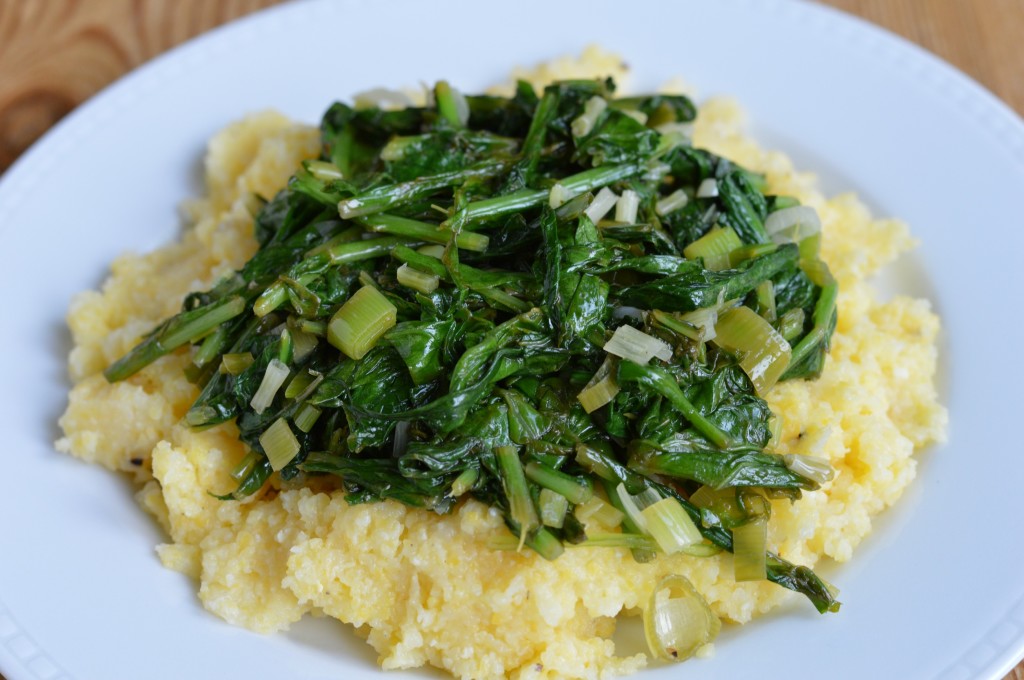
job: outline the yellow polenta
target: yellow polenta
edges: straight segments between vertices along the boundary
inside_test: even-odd
[[[730,555],[707,558],[676,556],[638,565],[625,549],[571,548],[555,561],[489,548],[488,540],[507,531],[498,515],[471,500],[446,517],[389,502],[348,507],[341,492],[329,486],[292,488],[275,481],[248,502],[222,502],[208,495],[234,489],[230,471],[246,455],[231,424],[198,433],[179,422],[197,393],[181,374],[189,359],[184,351],[166,357],[126,381],[109,385],[100,373],[159,321],[177,311],[185,292],[208,288],[222,275],[241,266],[256,250],[249,209],[252,194],[271,197],[302,160],[318,154],[318,131],[267,112],[232,125],[212,140],[206,160],[207,196],[186,206],[190,226],[181,241],[146,255],[125,255],[116,261],[102,291],[81,293],[68,313],[75,344],[70,360],[73,387],[58,449],[134,475],[139,484],[138,499],[165,527],[169,541],[157,548],[163,564],[195,577],[203,606],[229,621],[264,633],[284,629],[308,613],[329,615],[356,626],[375,649],[384,669],[435,665],[463,678],[603,677],[644,667],[646,656],[617,657],[610,636],[617,615],[635,615],[661,574],[684,573],[723,619],[741,623],[795,595],[769,582],[734,584]],[[852,194],[825,200],[809,175],[795,173],[786,156],[763,151],[743,135],[740,111],[730,102],[714,101],[701,107],[694,143],[766,174],[772,193],[792,195],[818,210],[824,223],[823,255],[841,284],[838,326],[824,375],[818,381],[780,383],[769,396],[772,409],[784,415],[780,450],[826,457],[838,472],[835,480],[794,504],[776,502],[768,543],[785,558],[811,567],[824,557],[844,562],[870,530],[873,516],[896,501],[915,475],[915,450],[944,436],[946,412],[937,402],[934,384],[938,320],[925,301],[899,297],[882,303],[864,279],[914,245],[905,225],[891,220],[874,220]],[[569,62],[548,68],[541,77],[594,72]],[[622,76],[619,61],[591,53],[601,72]]]

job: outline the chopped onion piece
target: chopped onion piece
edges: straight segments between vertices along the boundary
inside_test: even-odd
[[[251,400],[250,405],[257,414],[262,414],[271,404],[278,391],[289,375],[289,367],[277,358],[273,358],[268,365],[259,387]]]
[[[607,103],[605,99],[599,96],[594,96],[589,99],[584,106],[584,110],[582,114],[572,121],[571,128],[574,137],[583,137],[589,134],[592,130],[598,117],[604,112],[607,107]]]
[[[698,187],[696,194],[697,198],[708,198],[717,197],[719,194],[719,189],[717,180],[713,178],[705,178]]]
[[[661,199],[656,204],[656,212],[659,216],[663,216],[681,208],[685,207],[689,200],[687,194],[681,189],[677,189],[676,191]]]
[[[396,273],[396,277],[399,284],[425,294],[429,294],[438,288],[441,279],[436,275],[422,272],[406,264],[402,264],[398,269]]]
[[[361,359],[397,321],[397,308],[375,287],[367,285],[361,288],[335,312],[328,325],[328,341],[352,359]]]
[[[284,468],[300,451],[300,445],[284,418],[279,418],[259,436],[259,441],[265,452],[273,470],[278,471]]]
[[[541,523],[547,526],[555,528],[562,528],[564,524],[565,516],[568,510],[569,501],[565,497],[558,493],[546,488],[540,491],[539,499],[540,517]]]
[[[653,356],[666,361],[670,361],[672,357],[672,347],[665,342],[627,325],[617,328],[611,339],[603,346],[605,351],[616,356],[644,365],[648,363]]]
[[[798,242],[821,231],[821,221],[815,209],[809,206],[799,205],[774,211],[764,221],[764,229],[774,243]]]
[[[736,582],[762,580],[766,579],[766,555],[767,519],[764,515],[755,518],[744,524],[733,529],[734,572],[734,578]]]
[[[788,366],[791,358],[791,348],[788,342],[764,319],[748,307],[740,306],[729,310],[721,314],[717,323],[715,343],[726,350],[738,353],[740,357],[739,363],[750,379],[759,395],[765,394],[772,388]]]
[[[659,659],[667,661],[683,661],[714,640],[720,631],[721,624],[705,601],[685,577],[678,575],[667,575],[655,586],[643,614],[645,636],[652,655]]]
[[[607,404],[613,400],[620,390],[615,378],[615,360],[608,356],[584,388],[577,396],[578,400],[588,414]]]
[[[626,189],[622,194],[617,201],[616,206],[615,221],[632,224],[636,221],[639,204],[639,195],[634,190]]]
[[[666,554],[674,554],[702,540],[702,535],[682,506],[675,498],[667,497],[640,511],[645,519],[648,531]]]
[[[835,475],[835,471],[827,461],[819,457],[800,454],[784,454],[783,460],[787,468],[793,472],[821,484],[831,481]]]
[[[584,212],[591,220],[595,225],[608,214],[608,213],[616,204],[619,199],[617,195],[607,187],[603,187],[595,196],[590,205]]]

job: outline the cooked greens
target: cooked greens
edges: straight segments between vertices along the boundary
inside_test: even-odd
[[[764,194],[764,178],[689,143],[686,132],[696,110],[685,96],[614,97],[614,82],[562,81],[538,93],[522,82],[512,97],[464,96],[442,81],[433,91],[434,105],[391,110],[334,104],[322,118],[322,157],[306,163],[254,219],[259,251],[243,268],[208,291],[188,295],[181,311],[105,372],[109,381],[123,380],[170,351],[193,345],[188,378],[202,389],[185,420],[196,429],[234,420],[250,453],[236,472],[238,487],[220,498],[241,499],[259,490],[274,472],[289,481],[327,474],[339,478],[351,504],[391,499],[444,514],[467,495],[498,508],[518,543],[552,560],[571,544],[626,546],[642,561],[661,551],[705,555],[733,548],[736,528],[764,526],[772,497],[795,499],[829,477],[816,462],[778,455],[769,446],[778,423],[762,396],[778,380],[815,378],[821,371],[836,321],[836,285],[817,254],[818,234],[794,222],[803,212],[766,220],[797,205],[792,198]],[[833,589],[809,570],[769,554],[753,561],[755,573],[806,595],[820,612],[838,610]]]

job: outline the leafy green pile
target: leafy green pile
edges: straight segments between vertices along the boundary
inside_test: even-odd
[[[771,389],[765,366],[785,380],[817,377],[822,368],[835,322],[835,284],[817,256],[817,236],[771,238],[764,224],[771,214],[794,207],[792,198],[764,195],[764,178],[688,143],[685,132],[696,111],[686,97],[662,95],[614,99],[612,81],[560,81],[539,94],[522,82],[513,97],[463,96],[443,82],[436,86],[432,106],[390,110],[334,104],[323,117],[321,160],[307,162],[254,219],[260,250],[242,269],[205,292],[188,295],[181,313],[163,323],[105,373],[110,381],[122,380],[171,350],[194,345],[188,378],[203,388],[186,421],[199,429],[234,419],[250,454],[236,472],[238,488],[223,498],[243,498],[259,490],[276,470],[284,480],[324,474],[338,475],[352,504],[392,499],[444,514],[467,495],[500,509],[515,538],[552,559],[568,544],[624,545],[643,561],[664,548],[634,501],[672,499],[684,516],[666,524],[700,532],[680,548],[694,555],[733,549],[734,530],[767,518],[769,498],[796,498],[828,478],[810,462],[769,452],[778,422],[756,389]],[[763,576],[807,596],[821,612],[839,609],[831,588],[811,572],[768,553]],[[765,354],[723,339],[725,316],[744,308],[763,322],[779,352]],[[612,353],[603,349],[624,325],[641,332],[621,336],[640,343]],[[578,518],[581,507],[605,517],[612,528],[599,532]]]

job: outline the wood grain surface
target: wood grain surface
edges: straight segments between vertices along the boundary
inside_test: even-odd
[[[10,165],[34,140],[80,103],[123,74],[181,42],[229,20],[281,1],[267,0],[0,0],[0,173]],[[831,5],[893,31],[942,57],[990,89],[1020,114],[1024,111],[1024,0],[825,0],[822,4]],[[1024,663],[1019,664],[1004,680],[1024,680]]]

